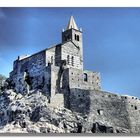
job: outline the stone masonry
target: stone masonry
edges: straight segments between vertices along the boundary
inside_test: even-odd
[[[83,65],[83,52],[82,33],[82,29],[79,30],[74,20],[73,16],[71,16],[67,28],[62,33],[62,43],[43,50],[37,53],[30,56],[27,55],[23,56],[19,56],[17,60],[15,60],[13,66],[13,70],[10,74],[11,83],[16,92],[24,94],[30,93],[31,90],[41,90],[45,96],[46,95],[51,106],[63,106],[69,109],[74,112],[78,112],[84,115],[88,115],[89,119],[99,121],[103,120],[107,125],[108,123],[118,127],[129,129],[133,132],[140,132],[140,101],[138,98],[129,96],[122,96],[115,94],[107,92],[101,90],[101,82],[99,73],[86,70],[84,70]]]
[[[75,22],[73,17],[71,17],[66,30],[62,32],[62,43],[39,52],[30,56],[27,55],[23,56],[19,56],[17,60],[14,61],[13,70],[10,74],[10,78],[12,81],[13,86],[16,91],[16,92],[23,93],[23,94],[28,92],[31,90],[39,89],[43,91],[43,92],[50,100],[50,102],[54,102],[54,99],[57,94],[57,96],[56,101],[59,95],[60,96],[62,97],[63,91],[62,87],[64,87],[63,83],[76,88],[87,89],[94,89],[99,90],[100,88],[100,77],[99,73],[83,70],[83,54],[82,35],[82,31],[79,30]],[[65,83],[62,81],[66,78],[67,79],[71,80],[71,83]],[[65,78],[63,76],[65,72]]]

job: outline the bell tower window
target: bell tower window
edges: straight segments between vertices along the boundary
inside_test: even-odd
[[[79,41],[79,35],[77,35],[77,41]]]
[[[79,35],[76,35],[75,33],[75,40],[78,41],[79,41]]]

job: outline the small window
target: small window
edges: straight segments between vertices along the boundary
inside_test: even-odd
[[[124,98],[127,99],[127,97]]]
[[[77,35],[77,41],[79,41],[79,35]]]
[[[72,56],[71,58],[72,66],[74,66],[74,57]]]
[[[75,33],[75,40],[77,40],[77,37]]]
[[[135,110],[137,110],[137,106],[135,106]]]
[[[133,105],[130,106],[133,107]]]
[[[84,81],[87,82],[88,80],[87,74],[85,72],[84,74]]]
[[[104,110],[101,109],[97,110],[97,111],[99,115],[103,115],[103,111]]]
[[[67,59],[67,63],[69,66],[70,62],[70,56],[68,54]]]
[[[131,98],[134,99],[134,97]]]

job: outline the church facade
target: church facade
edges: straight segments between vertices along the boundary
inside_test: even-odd
[[[129,132],[140,132],[140,99],[135,97],[127,96],[123,96],[107,92],[101,90],[101,82],[99,73],[86,70],[84,70],[83,65],[83,51],[82,30],[78,28],[72,15],[66,29],[62,31],[62,42],[59,44],[43,50],[30,56],[27,55],[23,56],[19,56],[14,62],[13,66],[13,70],[10,74],[10,79],[14,89],[19,93],[26,94],[33,90],[41,90],[48,98],[48,103],[53,106],[63,106],[69,109],[74,112],[78,112],[84,115],[88,115],[88,119],[95,120],[98,122],[104,122],[104,124],[109,125],[116,127],[120,127],[126,129],[131,131]]]

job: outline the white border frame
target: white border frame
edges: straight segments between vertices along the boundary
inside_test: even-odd
[[[0,7],[136,7],[140,6],[140,0],[0,0]]]

